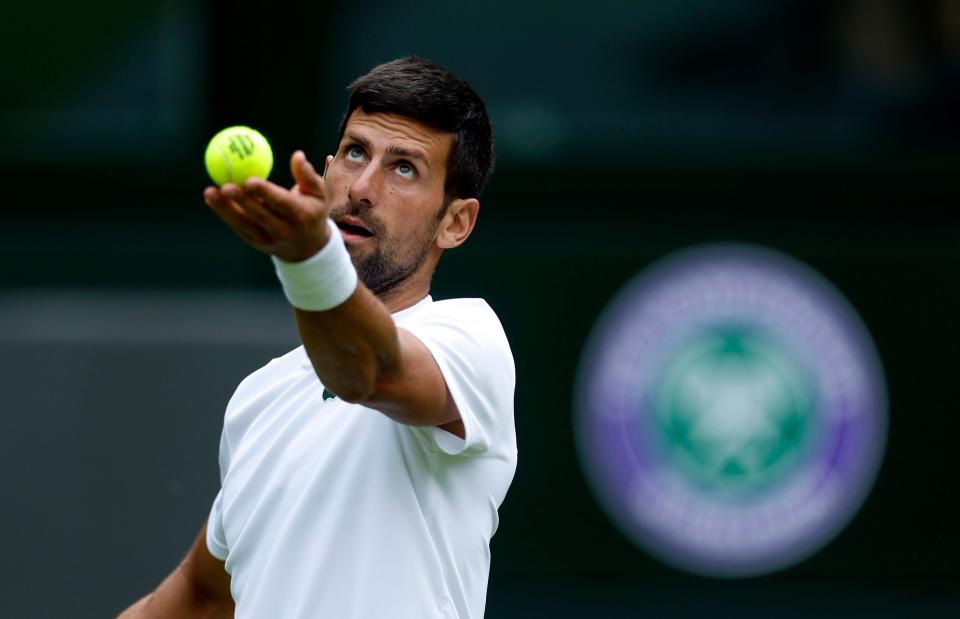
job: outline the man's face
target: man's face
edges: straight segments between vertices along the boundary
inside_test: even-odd
[[[336,154],[325,170],[326,186],[332,206],[330,216],[338,226],[361,279],[376,295],[388,290],[411,275],[424,265],[433,247],[439,221],[437,217],[443,204],[447,157],[452,143],[452,135],[429,127],[409,118],[389,113],[366,114],[358,108],[350,116]]]

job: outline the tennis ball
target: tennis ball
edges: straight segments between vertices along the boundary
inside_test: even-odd
[[[220,131],[210,140],[205,153],[205,163],[208,174],[218,186],[228,183],[242,184],[249,177],[267,178],[272,168],[273,156],[271,148],[265,137],[257,131],[245,126],[233,126]]]

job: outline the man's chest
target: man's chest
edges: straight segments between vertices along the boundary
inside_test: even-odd
[[[409,431],[374,410],[344,402],[336,397],[325,396],[323,386],[317,383],[309,389],[300,391],[294,398],[290,392],[264,408],[232,446],[231,461],[223,482],[223,500],[225,527],[228,537],[239,537],[250,525],[282,522],[302,509],[319,510],[371,501],[371,495],[388,496],[411,486],[410,470],[412,457]]]

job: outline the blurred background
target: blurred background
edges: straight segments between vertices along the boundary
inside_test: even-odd
[[[0,568],[0,617],[108,617],[148,591],[177,565],[203,521],[218,487],[217,448],[224,405],[242,377],[297,344],[293,323],[267,260],[233,237],[202,203],[204,146],[216,130],[235,123],[255,126],[271,140],[278,162],[271,179],[289,185],[287,157],[301,147],[317,162],[333,151],[347,83],[375,64],[412,52],[432,59],[468,80],[486,101],[497,133],[498,167],[483,198],[481,220],[469,244],[446,256],[434,280],[433,297],[484,296],[500,315],[517,360],[516,420],[521,460],[493,542],[487,617],[661,617],[954,616],[960,607],[957,459],[960,242],[957,177],[960,160],[960,0],[794,0],[382,3],[373,1],[293,3],[93,0],[85,3],[6,3],[0,23],[0,214],[0,406],[4,427],[0,464],[7,480],[0,520],[6,559]],[[858,516],[833,542],[807,560],[775,574],[743,580],[708,579],[669,568],[634,546],[605,516],[588,487],[576,453],[572,406],[576,369],[589,331],[615,292],[640,269],[680,248],[716,240],[756,243],[801,259],[836,285],[858,312],[872,335],[885,369],[890,403],[889,439],[878,479]]]

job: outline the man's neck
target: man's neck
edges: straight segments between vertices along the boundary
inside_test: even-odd
[[[423,299],[429,294],[429,280],[423,285],[416,285],[409,279],[401,283],[397,286],[389,289],[377,295],[378,299],[382,302],[391,314],[404,310],[415,305]]]
[[[381,292],[375,293],[377,297],[386,307],[391,314],[411,307],[423,299],[429,294],[432,280],[432,276],[436,266],[437,259],[424,261],[410,276]]]

